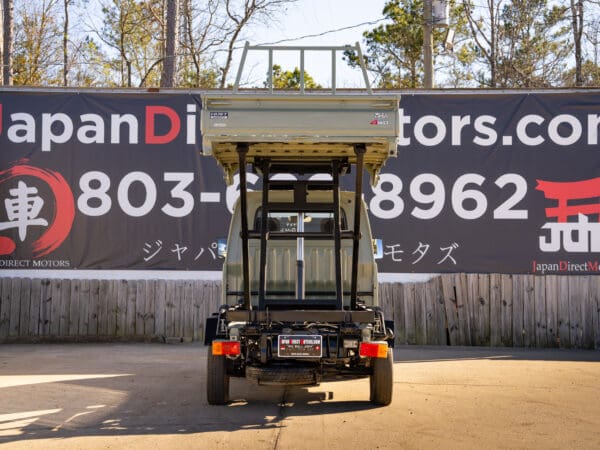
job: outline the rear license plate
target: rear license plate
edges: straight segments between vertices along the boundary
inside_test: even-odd
[[[322,357],[322,336],[318,335],[280,335],[278,338],[278,357],[292,357],[296,358],[301,357]]]

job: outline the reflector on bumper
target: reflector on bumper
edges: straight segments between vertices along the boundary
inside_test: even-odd
[[[360,345],[359,355],[364,357],[385,358],[387,357],[388,345],[386,342],[378,341],[372,342],[362,342]]]
[[[216,356],[231,355],[240,355],[241,351],[240,341],[218,341],[216,340],[212,342],[212,354]]]

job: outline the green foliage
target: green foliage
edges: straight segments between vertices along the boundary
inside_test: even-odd
[[[495,0],[484,6],[471,0],[465,0],[459,6],[464,16],[468,18],[471,31],[471,37],[476,57],[474,65],[477,69],[477,79],[482,87],[525,88],[543,87],[555,85],[560,79],[572,47],[568,41],[568,19],[566,6],[547,0]]]
[[[100,34],[102,41],[111,48],[114,55],[110,62],[110,66],[117,76],[114,81],[117,85],[124,86],[136,85],[143,86],[158,86],[160,79],[161,44],[163,28],[161,21],[163,16],[164,3],[160,0],[148,0],[141,2],[134,0],[112,0],[111,4],[104,5],[102,9],[103,17],[103,27]]]
[[[79,64],[74,64],[69,72],[71,80],[70,85],[74,86],[89,87],[117,86],[108,82],[111,78],[111,66],[106,56],[97,42],[87,35],[82,42],[77,47],[75,56]]]
[[[301,72],[296,66],[293,71],[283,71],[280,65],[273,64],[273,88],[278,89],[294,89],[299,90],[301,82]],[[322,86],[315,82],[311,75],[305,71],[304,76],[304,81],[305,89],[322,89]],[[265,81],[263,86],[268,87],[268,81]]]
[[[384,5],[383,14],[390,21],[362,34],[366,45],[365,62],[369,71],[377,75],[376,83],[378,87],[387,89],[400,88],[414,88],[423,86],[423,0],[402,1],[392,0]],[[469,80],[468,72],[460,68],[472,62],[472,52],[468,46],[460,45],[458,53],[459,57],[443,63],[452,77]],[[462,36],[465,23],[464,18],[457,17],[454,13],[454,26],[457,36]],[[434,42],[442,43],[446,30],[440,28],[433,28]],[[433,52],[438,65],[443,58],[441,46],[434,45]],[[358,64],[356,55],[348,51],[345,56],[351,67]],[[454,79],[451,84],[457,84]],[[457,9],[452,9],[455,14]]]
[[[53,3],[40,5],[40,3],[23,5],[16,23],[15,47],[13,62],[14,84],[34,86],[60,84],[60,37],[61,33],[57,18],[51,10]]]
[[[501,22],[499,27],[500,51],[498,62],[498,77],[497,82],[499,87],[522,87],[526,88],[547,87],[557,84],[561,78],[566,60],[570,53],[570,47],[567,42],[568,28],[562,27],[565,16],[565,10],[556,6],[552,8],[547,0],[516,0],[504,6],[500,16]]]
[[[378,75],[377,85],[382,88],[413,88],[422,85],[422,58],[423,34],[422,30],[423,10],[423,1],[417,0],[402,2],[394,0],[387,3],[383,10],[383,15],[392,22],[379,26],[373,30],[365,32],[363,36],[366,44],[365,61],[369,69]],[[356,64],[356,57],[348,54],[351,63]]]
[[[587,87],[600,87],[600,66],[592,61],[588,60],[583,62],[582,67],[583,82],[582,86]],[[562,85],[568,87],[574,86],[575,82],[575,68],[571,68],[571,69],[563,73]]]
[[[564,67],[573,63],[570,29],[569,2],[544,0],[492,0],[484,3],[471,0],[452,0],[450,4],[450,26],[456,32],[452,54],[442,51],[444,29],[434,28],[434,60],[436,85],[458,87],[462,86],[534,88],[561,85],[564,81]],[[383,10],[383,15],[389,21],[363,34],[366,47],[365,58],[368,70],[377,75],[376,84],[382,88],[410,88],[421,87],[423,83],[423,0],[389,0]],[[345,56],[351,66],[357,65],[356,55],[349,52]]]
[[[14,85],[62,85],[65,72],[69,86],[159,86],[165,38],[165,0],[67,0],[69,7],[68,33],[64,33],[64,0],[23,0],[15,3],[15,27],[13,69]],[[434,28],[434,70],[436,87],[533,88],[556,86],[575,86],[575,61],[577,34],[573,28],[573,9],[581,3],[567,0],[451,0],[450,25],[455,33],[452,53],[443,50],[444,28]],[[181,5],[176,85],[188,88],[215,88],[226,82],[233,51],[251,21],[263,20],[268,24],[273,15],[293,0],[250,0],[242,2],[231,0],[179,0]],[[388,0],[382,12],[386,21],[363,34],[367,70],[375,76],[376,87],[391,89],[420,88],[423,84],[423,0]],[[583,86],[600,86],[600,70],[595,62],[600,56],[600,1],[581,2],[582,50],[581,55]],[[300,89],[300,69],[287,70],[274,66],[274,88]],[[306,73],[305,86],[308,90],[322,88]],[[357,56],[349,51],[344,57],[351,66],[357,66]],[[65,63],[63,44],[66,35],[68,59]]]
[[[198,72],[193,67],[189,66],[188,67],[181,69],[179,87],[192,88],[217,88],[219,84],[220,75],[217,69],[211,68],[202,69]]]

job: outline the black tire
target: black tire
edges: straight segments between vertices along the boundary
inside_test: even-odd
[[[370,401],[377,405],[386,406],[390,404],[392,400],[393,390],[393,353],[392,348],[388,349],[387,358],[373,358],[372,363],[373,369],[373,373],[370,377]]]
[[[208,403],[212,405],[223,405],[229,403],[229,382],[230,378],[227,372],[227,361],[225,356],[218,356],[212,355],[212,348],[209,346],[207,358],[207,373],[206,390]]]

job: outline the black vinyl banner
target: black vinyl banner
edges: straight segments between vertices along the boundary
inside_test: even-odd
[[[600,274],[600,154],[597,134],[600,127],[600,91],[481,93],[427,93],[403,94],[401,101],[399,156],[388,161],[375,188],[366,183],[365,200],[368,206],[374,238],[382,239],[383,258],[379,259],[379,272],[404,273],[470,272],[558,274]],[[211,157],[202,156],[199,124],[200,94],[172,93],[0,90],[0,269],[133,269],[220,270],[223,264],[217,253],[217,240],[227,236],[230,213],[238,194],[238,185],[225,186],[221,169]],[[261,187],[257,175],[248,174],[249,189]],[[345,187],[352,188],[353,180],[345,180]]]

